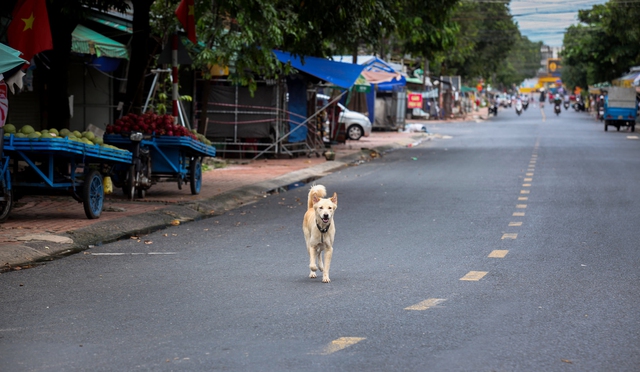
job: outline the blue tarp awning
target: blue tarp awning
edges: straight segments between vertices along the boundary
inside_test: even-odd
[[[362,71],[364,67],[360,65],[347,63],[337,62],[322,58],[304,56],[304,65],[300,58],[292,55],[291,53],[274,50],[274,53],[280,62],[285,63],[291,62],[292,67],[342,88],[348,89],[352,87]]]

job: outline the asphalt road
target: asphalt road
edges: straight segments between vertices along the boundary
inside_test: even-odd
[[[637,236],[639,229],[640,142],[634,133],[610,131],[584,113],[565,111],[557,118],[548,106],[544,123],[539,110],[531,106],[520,118],[510,109],[482,123],[428,125],[430,132],[440,136],[417,147],[396,150],[377,160],[341,171],[316,181],[338,193],[337,232],[329,285],[308,278],[308,261],[301,229],[308,187],[278,194],[221,216],[106,245],[34,268],[0,275],[0,360],[2,371],[598,371],[637,371],[640,365],[639,253]]]

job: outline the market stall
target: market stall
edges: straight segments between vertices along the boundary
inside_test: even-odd
[[[144,198],[146,191],[155,183],[169,181],[176,182],[179,189],[182,189],[182,185],[188,183],[192,194],[199,194],[202,183],[202,160],[206,157],[212,157],[216,156],[216,150],[206,138],[191,131],[182,126],[174,124],[172,116],[149,114],[141,115],[129,114],[106,128],[106,132],[103,138],[105,143],[127,149],[132,152],[132,161],[131,166],[118,166],[114,172],[114,185],[123,189],[125,195],[131,199],[135,197]]]
[[[4,137],[3,159],[0,176],[8,191],[4,193],[0,213],[1,220],[7,217],[14,201],[25,195],[36,194],[46,194],[57,191],[68,194],[82,204],[87,218],[92,219],[99,218],[102,211],[105,191],[105,177],[109,175],[114,166],[119,164],[127,166],[131,164],[132,158],[131,152],[110,146],[102,146],[91,142],[87,139],[82,140],[74,135],[62,136],[49,135],[42,138],[38,132],[24,133],[30,130],[22,130],[18,132],[8,132]]]

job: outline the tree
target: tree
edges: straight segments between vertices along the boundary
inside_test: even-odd
[[[140,113],[144,94],[144,78],[152,60],[152,52],[149,47],[149,39],[151,34],[150,17],[151,6],[155,0],[132,0],[134,14],[132,27],[133,31],[131,43],[130,61],[127,76],[127,85],[125,97],[125,102],[127,106],[126,112],[133,111],[131,112]]]
[[[637,21],[640,16],[640,3],[620,0],[612,0],[605,4],[595,5],[591,9],[579,11],[578,18],[582,24],[570,26],[564,37],[564,48],[562,55],[567,73],[563,73],[563,78],[575,84],[593,84],[612,80],[624,74],[630,67],[640,64],[640,25]]]
[[[496,83],[500,84],[503,88],[517,86],[526,79],[535,77],[540,67],[542,42],[532,42],[527,37],[522,35],[518,32],[515,43],[509,52],[502,67],[496,73]]]
[[[459,43],[465,47],[459,51],[450,54],[445,57],[445,64],[448,71],[462,76],[466,79],[483,78],[489,81],[500,71],[504,70],[506,66],[506,60],[511,50],[521,37],[517,25],[513,20],[508,7],[508,3],[500,2],[464,2],[457,7],[451,19],[461,25],[460,39]]]
[[[460,28],[459,24],[450,20],[458,1],[454,0],[440,0],[427,2],[414,0],[396,1],[392,12],[397,23],[396,35],[401,45],[402,54],[410,54],[415,57],[421,57],[425,71],[427,61],[441,62],[442,53],[455,47]]]

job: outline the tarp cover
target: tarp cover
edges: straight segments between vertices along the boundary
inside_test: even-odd
[[[364,64],[364,70],[362,74],[371,84],[376,86],[378,91],[385,92],[392,92],[398,86],[406,86],[406,78],[401,74],[396,71],[386,62],[378,58],[373,58]]]
[[[72,51],[77,53],[95,55],[99,57],[103,56],[107,57],[129,59],[128,51],[125,45],[98,33],[82,25],[78,25],[72,33]]]
[[[288,137],[288,142],[292,143],[304,141],[306,140],[308,129],[306,125],[300,125],[307,120],[307,98],[306,91],[307,87],[306,80],[302,78],[297,78],[301,75],[287,77],[287,86],[289,101],[288,100],[289,122],[289,129],[290,133]]]
[[[299,57],[295,57],[291,53],[274,50],[274,53],[280,62],[285,63],[290,62],[293,67],[299,70],[314,76],[322,80],[333,84],[342,88],[348,89],[352,87],[362,71],[364,66],[354,64],[337,62],[322,58],[304,56],[304,65]]]
[[[258,86],[252,98],[248,88],[244,87],[213,85],[210,89],[208,112],[209,123],[207,129],[206,137],[210,138],[257,139],[269,138],[271,128],[275,126],[276,114],[276,102],[275,86]],[[236,90],[238,98],[236,102]]]
[[[27,62],[20,57],[21,52],[10,47],[4,44],[0,43],[0,73],[4,73],[14,68],[22,65]]]

